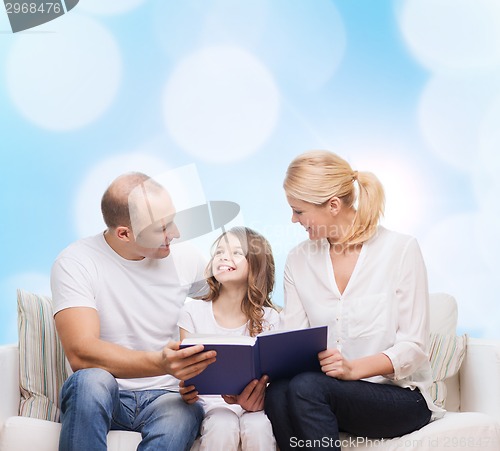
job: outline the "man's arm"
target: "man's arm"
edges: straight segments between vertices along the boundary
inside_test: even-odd
[[[102,368],[119,378],[131,378],[155,376],[170,374],[182,380],[188,379],[200,373],[211,363],[215,361],[215,351],[202,352],[203,346],[199,345],[180,350],[178,342],[170,342],[160,351],[138,351],[129,349],[100,339],[100,324],[97,311],[92,308],[82,307],[73,307],[59,311],[55,316],[56,327],[66,355],[73,370],[88,368]]]

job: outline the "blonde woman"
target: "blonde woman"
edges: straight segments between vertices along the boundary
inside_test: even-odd
[[[284,328],[297,328],[322,325],[329,325],[328,349],[319,354],[322,373],[304,373],[292,379],[270,383],[266,395],[265,405],[280,451],[294,449],[301,445],[340,450],[339,430],[363,437],[384,438],[396,437],[417,430],[442,414],[442,410],[434,405],[428,393],[431,382],[431,373],[426,348],[428,333],[428,291],[426,270],[418,244],[413,237],[390,231],[378,224],[384,209],[384,192],[381,183],[372,173],[354,171],[344,159],[328,151],[311,151],[299,156],[289,165],[284,183],[287,200],[292,210],[292,222],[302,224],[310,238],[290,251],[285,268]]]

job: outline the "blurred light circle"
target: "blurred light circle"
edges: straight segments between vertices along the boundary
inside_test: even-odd
[[[71,12],[63,17],[36,28],[46,33],[20,34],[10,49],[6,65],[6,75],[8,91],[12,101],[19,111],[29,120],[44,128],[59,131],[78,129],[90,123],[100,117],[113,101],[119,87],[122,69],[120,51],[113,36],[101,25],[94,20]]]
[[[298,91],[315,91],[323,87],[335,73],[343,60],[347,44],[347,36],[344,19],[333,2],[329,0],[315,0],[314,2],[278,0],[270,3],[271,7],[267,23],[262,35],[260,55],[263,61],[270,67],[285,87],[295,94]]]
[[[155,37],[170,59],[176,60],[196,50],[201,46],[209,46],[230,45],[258,49],[264,29],[269,25],[269,11],[273,5],[267,0],[237,1],[231,0],[184,0],[175,2],[157,2],[154,6],[154,15],[152,24]]]
[[[278,117],[280,100],[277,87],[270,72],[251,54],[240,48],[229,46],[218,46],[205,48],[189,56],[179,63],[168,80],[163,97],[164,115],[167,129],[178,145],[193,156],[211,162],[228,162],[241,159],[257,151],[274,130]]]
[[[500,166],[498,160],[500,157],[498,154],[495,159],[492,154],[492,158],[487,160],[481,159],[476,166],[476,170],[472,172],[471,181],[471,186],[476,200],[478,224],[478,230],[475,239],[482,256],[492,272],[498,271],[500,264],[500,241],[496,237],[497,231],[500,230],[500,180],[498,175]]]
[[[476,214],[469,214],[465,213],[447,217],[433,225],[421,243],[427,267],[437,275],[438,279],[456,281],[464,280],[468,277],[477,276],[488,273],[488,265],[478,245],[479,234],[482,230],[479,218]]]
[[[454,167],[464,171],[470,171],[477,162],[480,129],[486,115],[492,103],[492,93],[499,92],[500,83],[498,79],[487,76],[468,76],[437,76],[431,79],[423,90],[418,107],[418,120],[423,135],[436,155]]]
[[[500,3],[496,0],[406,0],[400,14],[400,25],[403,36],[412,52],[421,63],[433,70],[465,69],[491,67],[500,63]]]
[[[343,18],[334,3],[329,0],[317,0],[313,2],[280,0],[253,0],[248,2],[229,0],[184,0],[176,2],[159,2],[155,4],[155,15],[153,21],[153,30],[158,41],[172,59],[176,59],[200,47],[209,47],[229,45],[252,50],[271,71],[284,91],[289,90],[293,93],[320,89],[329,81],[341,63],[346,50],[346,32]]]
[[[391,229],[413,234],[415,229],[420,224],[425,216],[426,200],[429,196],[429,184],[425,182],[425,177],[411,158],[396,157],[398,151],[394,145],[386,144],[382,145],[370,143],[365,146],[370,149],[370,153],[365,153],[356,157],[356,162],[350,163],[353,170],[372,172],[379,179],[383,186],[385,194],[385,212],[381,220],[381,224]]]

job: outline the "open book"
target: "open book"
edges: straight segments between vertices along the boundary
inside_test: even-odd
[[[210,365],[200,374],[184,382],[186,386],[194,385],[200,394],[240,394],[247,385],[254,379],[259,379],[263,375],[269,375],[270,381],[285,378],[290,378],[302,372],[311,371],[321,371],[317,354],[327,348],[327,326],[285,331],[273,331],[260,334],[255,337],[236,336],[194,335],[182,340],[181,348],[198,344],[203,344],[206,350],[213,350],[217,352],[216,362]]]

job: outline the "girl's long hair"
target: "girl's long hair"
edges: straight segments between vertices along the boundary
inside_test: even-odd
[[[241,303],[241,308],[248,319],[248,330],[251,336],[255,336],[263,331],[264,307],[276,308],[272,302],[271,297],[275,281],[275,265],[270,244],[262,235],[247,227],[233,227],[217,238],[212,247],[212,256],[205,271],[209,288],[209,294],[201,299],[215,302],[220,295],[221,285],[213,275],[212,266],[214,258],[214,251],[227,234],[232,234],[239,240],[248,263],[248,281],[246,293]]]

